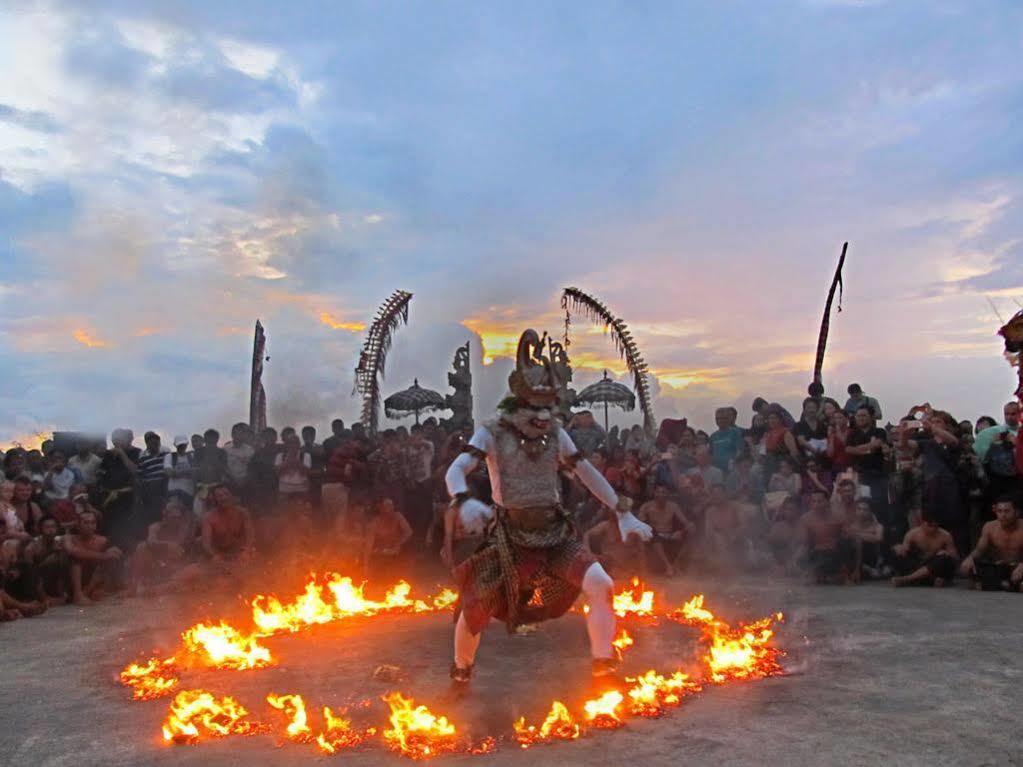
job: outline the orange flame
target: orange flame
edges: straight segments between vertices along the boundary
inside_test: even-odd
[[[196,743],[202,736],[217,737],[224,737],[237,734],[249,734],[255,731],[255,725],[244,720],[248,713],[236,700],[228,696],[220,698],[205,690],[187,690],[179,693],[172,703],[167,717],[162,728],[164,741],[179,743]]]
[[[627,690],[629,713],[645,717],[656,717],[662,715],[667,707],[679,706],[684,695],[698,693],[701,689],[699,684],[693,681],[683,672],[677,671],[670,677],[663,676],[651,669],[639,677],[625,679],[633,685]]]
[[[559,701],[554,701],[551,709],[544,721],[538,728],[534,725],[526,725],[524,716],[513,724],[516,739],[523,750],[539,743],[544,743],[559,739],[570,740],[579,738],[581,734],[581,729],[563,703]]]
[[[368,737],[376,733],[375,727],[362,731],[356,730],[349,719],[343,716],[343,711],[336,715],[330,707],[323,707],[323,714],[325,730],[317,736],[316,742],[321,751],[332,754],[343,748],[351,748],[359,745]]]
[[[180,679],[173,675],[176,671],[176,661],[174,657],[167,658],[162,660],[154,657],[149,659],[144,665],[136,664],[131,664],[121,671],[119,677],[122,684],[132,688],[134,700],[148,700],[158,698],[170,694],[179,683]]]
[[[397,692],[392,692],[383,698],[390,708],[389,727],[383,734],[386,741],[391,749],[405,756],[415,759],[423,759],[450,752],[457,750],[456,729],[444,716],[436,716],[424,705],[415,706],[413,699],[407,699]]]
[[[625,628],[621,628],[618,633],[617,637],[613,640],[612,645],[621,653],[634,645],[634,641],[632,637]]]
[[[728,680],[741,680],[761,678],[782,673],[780,658],[784,655],[783,651],[772,644],[774,622],[783,622],[784,616],[780,613],[746,624],[739,624],[736,628],[719,619],[708,609],[704,607],[704,595],[696,596],[668,616],[673,620],[701,627],[704,639],[710,646],[703,659],[711,680],[718,683]]]
[[[432,603],[433,609],[438,611],[447,609],[451,607],[457,602],[459,597],[458,593],[450,589],[446,588],[433,598]]]
[[[586,720],[591,726],[604,729],[615,729],[623,724],[618,711],[624,700],[622,693],[616,690],[611,690],[596,699],[587,701],[583,705],[584,712]]]
[[[245,636],[232,626],[222,621],[217,625],[200,623],[186,630],[182,636],[186,650],[201,661],[216,668],[226,669],[243,670],[273,665],[272,656],[267,648],[259,644],[256,635]]]
[[[308,722],[308,718],[305,704],[301,695],[284,695],[280,696],[270,693],[265,700],[274,708],[283,711],[290,721],[286,729],[287,735],[290,739],[304,741],[311,739],[312,735]]]
[[[638,577],[632,579],[632,588],[615,595],[613,601],[613,607],[615,614],[619,617],[625,617],[631,615],[643,617],[652,616],[654,611],[654,591],[645,590]]]

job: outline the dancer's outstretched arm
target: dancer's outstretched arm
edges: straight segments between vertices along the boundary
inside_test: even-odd
[[[559,430],[560,457],[564,465],[572,469],[575,475],[590,492],[603,504],[618,511],[618,522],[621,535],[625,538],[632,534],[638,535],[644,542],[652,539],[652,528],[635,517],[629,509],[629,504],[623,502],[606,479],[589,461],[581,457],[571,438],[564,430]]]

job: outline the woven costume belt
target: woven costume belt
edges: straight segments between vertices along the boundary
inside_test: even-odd
[[[563,517],[564,512],[560,504],[520,508],[510,508],[498,507],[499,513],[503,513],[513,526],[524,531],[534,531],[547,529]]]

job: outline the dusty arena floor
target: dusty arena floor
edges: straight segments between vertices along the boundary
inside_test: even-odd
[[[1023,595],[971,593],[961,589],[896,591],[886,586],[811,588],[791,583],[764,584],[753,580],[718,584],[681,578],[668,586],[670,597],[680,599],[704,590],[710,605],[728,619],[753,618],[782,609],[788,616],[779,641],[789,651],[787,677],[712,688],[660,720],[629,720],[623,730],[522,752],[508,741],[492,755],[446,757],[445,763],[657,765],[1023,765],[1019,718],[1023,671],[1020,661]],[[64,607],[38,618],[0,626],[0,713],[0,763],[44,767],[102,765],[256,765],[316,763],[399,764],[400,759],[378,748],[329,758],[302,744],[279,747],[271,737],[235,738],[193,746],[164,747],[158,734],[169,700],[133,703],[114,677],[124,664],[156,648],[173,649],[177,633],[195,619],[228,613],[223,607],[185,605],[179,596],[150,601],[115,599],[85,610]],[[376,698],[393,686],[371,679],[372,669],[383,663],[399,665],[408,677],[398,686],[479,736],[507,734],[515,717],[541,718],[553,697],[581,700],[588,674],[584,625],[581,616],[571,615],[524,637],[509,637],[496,625],[485,634],[474,692],[467,701],[446,700],[450,639],[449,616],[379,617],[368,623],[336,625],[266,641],[282,662],[278,668],[246,672],[189,672],[183,684],[231,694],[264,720],[273,715],[262,701],[267,693],[301,692],[312,707]],[[664,668],[692,654],[697,636],[691,629],[672,625],[636,630],[637,646],[628,659],[627,669]],[[383,721],[383,708],[366,714]]]

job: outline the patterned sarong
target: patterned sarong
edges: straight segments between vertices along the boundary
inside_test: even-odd
[[[527,529],[514,521],[508,510],[498,507],[496,516],[480,549],[454,569],[454,577],[460,592],[460,605],[471,631],[478,634],[492,617],[504,621],[510,633],[519,625],[558,617],[570,609],[579,593],[585,571],[597,560],[578,540],[574,523],[561,507],[551,510],[553,522],[539,529]]]

